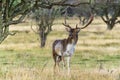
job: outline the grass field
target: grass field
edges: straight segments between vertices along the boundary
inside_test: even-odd
[[[29,23],[24,23],[10,26],[10,30],[18,33],[15,34],[17,35],[12,36],[8,36],[8,37],[0,46],[0,80],[120,80],[120,29],[119,25],[116,25],[114,29],[111,31],[106,30],[106,26],[100,19],[96,19],[90,26],[85,29],[80,31],[79,35],[79,39],[77,44],[75,53],[72,57],[71,62],[71,74],[69,77],[62,69],[59,75],[54,76],[53,71],[53,67],[54,63],[52,57],[52,53],[51,49],[52,43],[55,39],[59,39],[66,38],[68,34],[67,33],[64,28],[60,23],[62,23],[62,20],[57,20],[55,21],[55,25],[53,26],[53,30],[48,36],[46,46],[45,48],[40,48],[39,41],[39,36],[32,31],[30,27]],[[73,26],[79,21],[75,19],[70,21],[69,20],[69,24]]]

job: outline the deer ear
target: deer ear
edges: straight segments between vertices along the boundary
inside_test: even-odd
[[[76,31],[78,34],[80,30],[80,28],[77,28]]]
[[[66,31],[69,32],[70,32],[70,28],[66,28]]]

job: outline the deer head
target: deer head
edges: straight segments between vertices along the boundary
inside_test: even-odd
[[[90,19],[86,25],[82,27],[78,27],[77,23],[76,26],[76,28],[72,28],[70,25],[66,24],[66,20],[65,23],[62,24],[66,27],[66,31],[69,32],[69,37],[68,38],[74,39],[76,42],[78,38],[78,34],[80,30],[86,28],[93,20],[93,16],[91,16]]]
[[[73,55],[75,50],[75,46],[77,42],[78,38],[78,34],[80,30],[85,28],[92,22],[93,18],[93,16],[92,16],[89,22],[83,27],[81,27],[81,28],[76,25],[76,28],[72,28],[70,25],[66,24],[63,23],[63,24],[66,28],[66,31],[69,32],[69,35],[67,39],[66,38],[64,39],[59,39],[55,40],[53,44],[53,49],[52,47],[53,51],[53,58],[55,62],[54,66],[54,70],[55,70],[57,65],[59,68],[59,64],[62,60],[65,67],[66,63],[64,58],[67,57],[67,63],[68,75],[70,72],[70,59],[72,55]]]
[[[81,29],[77,27],[77,26],[76,24],[76,28],[73,28],[69,25],[63,23],[63,24],[66,28],[66,30],[69,34],[69,38],[74,39],[72,38],[77,38],[78,34],[80,30]]]

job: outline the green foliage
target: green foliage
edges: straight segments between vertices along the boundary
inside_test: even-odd
[[[24,18],[26,15],[31,9],[31,4],[28,2],[23,1],[25,0],[3,0],[2,3],[2,10],[0,11],[0,15],[2,15],[0,18],[0,44],[3,40],[4,42],[5,37],[6,39],[8,35],[14,35],[14,34],[9,32],[9,25],[20,23]]]
[[[94,4],[93,10],[94,10],[97,15],[101,17],[104,22],[106,23],[107,27],[108,30],[112,30],[115,25],[116,24],[120,22],[120,20],[118,18],[120,15],[119,16],[120,12],[120,7],[119,3],[112,3],[108,2],[110,3],[98,3]]]
[[[54,7],[50,9],[39,8],[35,10],[34,10],[32,15],[33,17],[31,18],[35,19],[35,20],[37,24],[38,29],[37,27],[38,30],[37,30],[40,37],[40,42],[41,40],[40,44],[41,42],[40,46],[43,47],[45,46],[48,34],[52,31],[52,26],[57,14],[59,13],[59,9],[55,7]]]
[[[60,68],[62,74],[58,74],[54,76],[53,72],[53,68],[54,62],[52,58],[52,50],[51,46],[53,41],[57,38],[64,39],[67,35],[64,28],[60,29],[58,29],[60,25],[56,24],[54,29],[56,30],[57,29],[58,31],[54,31],[49,34],[48,40],[47,44],[45,48],[39,48],[39,41],[37,40],[38,36],[39,35],[34,34],[31,30],[27,32],[25,31],[18,31],[18,33],[12,37],[10,36],[1,44],[0,49],[1,47],[0,54],[0,79],[4,80],[7,79],[11,79],[11,78],[16,80],[19,76],[20,78],[18,79],[25,80],[41,80],[41,78],[44,80],[54,80],[55,77],[57,80],[78,80],[82,79],[89,80],[114,80],[116,77],[118,73],[113,70],[113,73],[111,73],[112,69],[115,69],[119,71],[119,62],[120,54],[119,45],[120,47],[119,39],[120,37],[118,33],[120,33],[119,28],[112,31],[111,33],[109,32],[100,33],[100,32],[93,29],[94,28],[96,29],[103,24],[99,24],[99,26],[97,27],[93,27],[97,25],[95,25],[89,29],[88,31],[84,31],[84,30],[80,32],[79,37],[78,43],[76,47],[75,54],[72,56],[71,61],[71,75],[69,78],[66,74],[65,76],[66,71],[65,70],[64,72],[62,68]],[[26,23],[24,26],[23,23],[20,27],[20,25],[16,28],[22,28],[26,27]],[[102,64],[103,69],[99,71],[100,64]],[[103,28],[98,28],[102,31],[105,29]],[[72,20],[74,26],[74,22],[76,22],[76,20]],[[62,64],[59,65],[62,67]],[[29,29],[29,28],[30,27],[26,28]],[[110,72],[107,71],[109,70]]]

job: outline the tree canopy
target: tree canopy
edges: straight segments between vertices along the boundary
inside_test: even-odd
[[[9,32],[9,25],[16,24],[20,23],[30,11],[34,9],[38,9],[38,7],[44,8],[48,8],[49,9],[56,5],[59,6],[76,6],[82,3],[78,2],[80,3],[69,3],[68,4],[69,0],[56,0],[58,1],[54,0],[1,0],[0,3],[0,7],[1,5],[0,9],[0,13],[2,16],[0,18],[0,43],[9,35],[13,35],[13,34]]]
[[[84,21],[83,20],[88,19],[89,19],[88,12],[86,12],[87,9],[84,10],[84,7],[83,9],[79,6],[82,5],[88,5],[90,6],[90,10],[92,13],[97,15],[101,17],[103,21],[107,24],[109,30],[114,29],[112,28],[116,25],[114,24],[120,23],[120,22],[118,18],[120,15],[120,0],[0,0],[0,15],[3,15],[1,16],[0,17],[0,43],[9,35],[14,35],[14,33],[9,32],[9,25],[16,24],[20,23],[31,10],[38,10],[39,8],[43,8],[50,9],[54,7],[52,6],[58,6],[67,7],[68,9],[68,6],[72,8],[70,9],[69,7],[68,11],[69,12],[73,14],[77,13],[78,14],[79,14],[79,18],[81,15],[85,17],[86,18],[82,19],[83,23],[87,22],[88,21]],[[77,9],[78,9],[82,10],[82,11],[79,12]],[[81,14],[80,14],[81,12],[83,13]],[[66,8],[65,10],[67,10]],[[81,17],[80,19],[81,21]],[[83,14],[85,15],[82,15]]]

